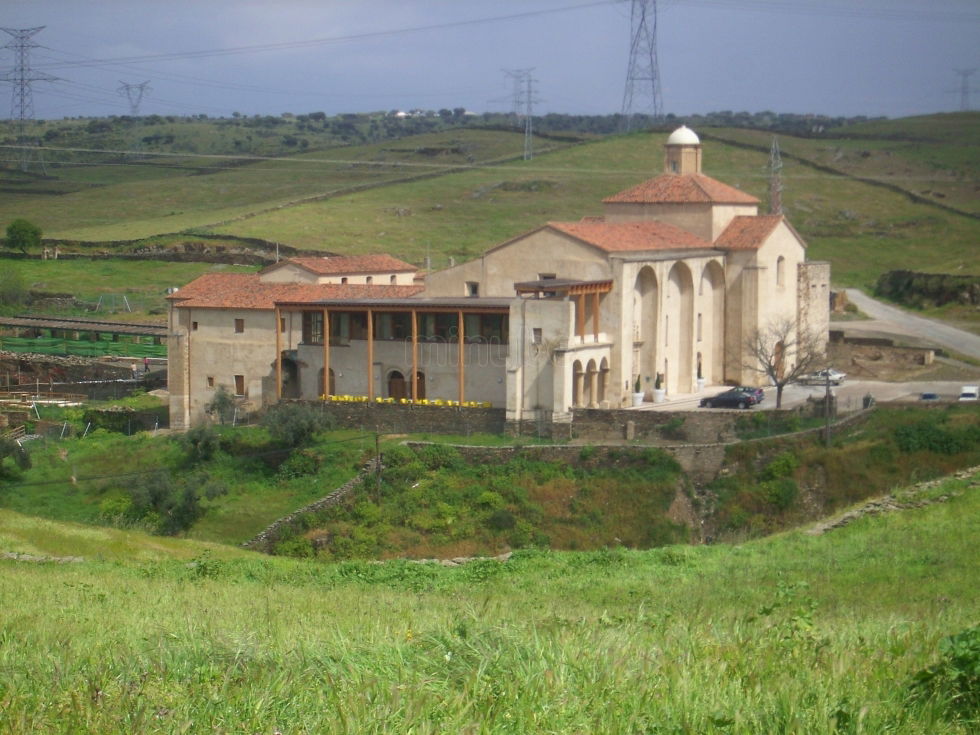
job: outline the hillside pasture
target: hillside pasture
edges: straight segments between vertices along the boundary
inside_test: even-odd
[[[222,154],[196,155],[145,152],[142,159],[120,159],[111,166],[141,172],[124,176],[124,180],[83,188],[57,197],[57,207],[50,196],[28,197],[20,194],[14,201],[0,201],[0,223],[20,216],[40,224],[47,237],[87,241],[128,240],[212,225],[311,198],[331,195],[355,187],[403,179],[422,172],[443,171],[456,165],[471,165],[520,154],[521,136],[516,133],[465,130],[419,136],[403,146],[393,142],[347,147],[290,156],[269,157]],[[91,180],[111,181],[104,173],[92,172]]]
[[[819,537],[794,532],[737,546],[670,547],[648,551],[520,552],[505,563],[482,561],[454,568],[404,562],[323,564],[268,558],[186,542],[162,542],[141,556],[138,538],[107,530],[105,539],[79,541],[76,528],[49,523],[31,532],[32,520],[0,512],[0,546],[50,555],[85,551],[85,561],[61,564],[0,559],[2,658],[0,729],[6,732],[315,732],[646,733],[975,733],[976,711],[955,705],[956,680],[940,680],[935,690],[912,688],[917,673],[944,660],[951,674],[956,664],[940,655],[940,643],[977,621],[975,548],[980,495],[963,480],[942,488],[954,496],[948,503],[866,519]]]

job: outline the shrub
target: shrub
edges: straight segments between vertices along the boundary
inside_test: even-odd
[[[166,471],[148,475],[143,484],[134,486],[129,490],[131,498],[130,514],[136,520],[141,520],[154,526],[157,532],[166,535],[174,535],[191,527],[204,513],[197,490],[199,478],[192,476],[186,478],[184,482],[176,482]]]
[[[305,403],[280,403],[269,408],[263,415],[260,423],[266,429],[274,440],[288,447],[296,447],[308,443],[316,432],[332,429],[333,421],[331,417],[310,405]]]
[[[795,455],[789,452],[783,452],[771,460],[763,470],[760,475],[762,480],[771,480],[779,478],[787,477],[795,471],[799,465],[799,461]]]
[[[499,493],[489,490],[481,493],[476,500],[477,505],[493,510],[498,510],[502,508],[506,505],[506,501]]]
[[[504,531],[512,529],[517,525],[517,520],[513,514],[509,510],[501,508],[495,511],[489,515],[486,521],[486,525],[491,529],[497,531]]]
[[[980,440],[980,428],[971,426],[958,430],[950,429],[940,425],[936,419],[927,419],[916,423],[899,427],[894,432],[895,442],[901,452],[908,453],[919,451],[927,451],[939,454],[956,454],[967,450],[976,445]]]
[[[418,453],[419,458],[428,470],[434,470],[443,468],[452,469],[457,469],[463,466],[463,461],[462,457],[456,449],[450,446],[439,444],[424,445]]]
[[[942,640],[939,645],[940,660],[936,664],[921,670],[914,675],[910,688],[912,698],[918,700],[938,699],[942,703],[945,713],[953,719],[975,719],[980,713],[980,626],[974,626]]]
[[[799,490],[797,483],[791,478],[787,477],[779,477],[779,478],[765,482],[762,487],[766,500],[780,510],[785,510],[790,507],[797,497]]]
[[[295,537],[283,540],[276,544],[273,551],[275,555],[299,558],[311,558],[315,556],[315,550],[311,541],[304,537]]]
[[[684,418],[678,416],[670,419],[660,427],[661,434],[667,439],[682,440],[686,438],[686,434],[683,430]]]
[[[29,469],[31,465],[30,457],[21,445],[11,438],[0,437],[0,475],[4,474],[3,463],[6,458],[10,457],[14,463],[19,469],[24,470]]]
[[[216,416],[222,425],[233,418],[236,405],[234,397],[224,385],[220,385],[216,390],[213,398],[205,407],[206,413],[212,416]]]
[[[193,464],[211,459],[220,448],[220,437],[212,426],[203,424],[190,429],[182,438],[182,443],[187,453],[187,461]]]
[[[284,479],[289,479],[318,474],[324,459],[320,453],[309,449],[301,449],[292,452],[289,456],[279,467],[279,476]]]

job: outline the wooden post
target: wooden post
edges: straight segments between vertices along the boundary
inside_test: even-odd
[[[322,311],[322,329],[323,351],[323,368],[322,395],[326,397],[330,395],[330,382],[329,378],[330,368],[330,331],[329,312],[325,307]]]
[[[592,321],[594,341],[599,342],[599,312],[600,300],[598,290],[592,294],[593,317]]]
[[[276,356],[275,367],[276,389],[276,398],[278,402],[282,397],[282,341],[281,326],[280,322],[281,318],[281,310],[277,305],[274,309]]]
[[[411,312],[412,332],[411,338],[412,342],[412,363],[411,392],[410,396],[413,401],[418,399],[418,334],[417,311],[413,308]]]
[[[463,312],[461,310],[457,312],[458,320],[458,399],[461,406],[465,399],[464,383],[465,379],[464,354],[464,342],[465,336]]]
[[[373,372],[373,335],[373,310],[368,307],[367,312],[367,378],[368,384],[367,397],[369,401],[373,401],[374,397]]]
[[[580,338],[581,342],[584,342],[585,329],[585,314],[584,310],[585,304],[585,298],[583,294],[578,294],[575,301],[576,307],[576,335]]]

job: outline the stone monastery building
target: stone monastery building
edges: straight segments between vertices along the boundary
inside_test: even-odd
[[[826,344],[829,321],[829,263],[806,261],[806,244],[783,216],[758,214],[759,200],[702,173],[702,147],[695,133],[683,126],[670,135],[664,147],[664,173],[603,200],[605,215],[572,222],[551,222],[489,249],[480,258],[420,277],[415,267],[388,255],[303,257],[282,261],[256,274],[205,274],[170,296],[169,374],[171,426],[184,427],[199,423],[220,385],[252,410],[282,398],[338,397],[350,399],[481,404],[505,409],[508,421],[569,421],[575,407],[618,408],[630,405],[637,381],[649,400],[659,374],[666,397],[694,393],[704,384],[758,384],[761,374],[751,369],[745,346],[752,333],[789,319],[800,334],[814,335]]]

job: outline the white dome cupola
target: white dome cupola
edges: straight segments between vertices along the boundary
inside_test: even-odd
[[[700,139],[695,132],[686,126],[682,126],[672,132],[665,143],[665,162],[664,171],[669,174],[701,174],[701,158],[702,152]]]

